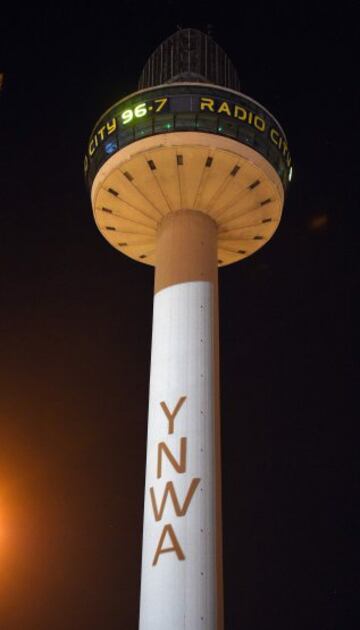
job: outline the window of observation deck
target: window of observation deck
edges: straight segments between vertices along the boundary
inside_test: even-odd
[[[198,130],[211,132],[216,133],[217,131],[217,117],[213,115],[199,114],[198,113],[197,120],[197,125],[196,125]]]
[[[179,113],[175,115],[175,128],[178,129],[191,130],[195,129],[196,115],[197,114],[187,113]]]

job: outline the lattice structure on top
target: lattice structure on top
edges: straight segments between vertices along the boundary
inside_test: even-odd
[[[166,83],[183,82],[201,82],[219,85],[239,91],[240,83],[237,71],[226,53],[210,36],[196,29],[183,29],[176,32],[159,45],[148,59],[141,74],[138,85],[138,90]]]

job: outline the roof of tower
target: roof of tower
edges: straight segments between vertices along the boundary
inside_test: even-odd
[[[240,81],[236,70],[228,56],[218,44],[208,35],[196,29],[189,28],[179,30],[169,37],[159,45],[148,59],[142,71],[137,88],[142,89],[167,83],[181,82],[200,83],[198,82],[211,83],[240,91]]]

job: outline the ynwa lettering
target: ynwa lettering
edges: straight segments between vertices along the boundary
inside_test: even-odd
[[[157,522],[162,520],[166,505],[168,500],[171,501],[176,517],[181,518],[185,516],[198,486],[200,482],[200,478],[193,478],[190,484],[183,502],[181,505],[172,481],[167,481],[161,498],[157,499],[154,488],[150,487],[150,496],[154,517]],[[159,442],[157,450],[157,479],[161,478],[163,473],[163,458],[166,457],[168,461],[178,474],[182,474],[186,472],[187,460],[187,437],[180,437],[178,453],[174,454],[169,448],[166,442]],[[157,565],[160,554],[171,553],[175,553],[179,560],[185,560],[185,556],[172,525],[168,523],[163,527],[153,560],[153,566]],[[176,417],[186,400],[186,396],[181,396],[172,411],[170,411],[166,403],[162,401],[160,406],[166,418],[168,425],[168,435],[174,434],[175,430],[175,421]]]

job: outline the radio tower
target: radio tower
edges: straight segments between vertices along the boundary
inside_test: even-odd
[[[291,160],[285,135],[277,120],[259,103],[241,93],[237,72],[228,57],[209,35],[193,29],[179,30],[159,46],[145,64],[136,91],[115,104],[100,118],[91,135],[85,160],[85,172],[97,227],[112,246],[135,260],[155,267],[155,281],[141,583],[140,630],[221,630],[223,626],[222,532],[219,389],[218,300],[218,267],[239,261],[254,253],[270,239],[279,224],[287,185],[292,173]]]

